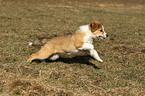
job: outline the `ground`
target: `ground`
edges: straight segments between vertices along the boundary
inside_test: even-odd
[[[4,0],[0,0],[0,36],[1,40],[0,45],[0,96],[15,96],[17,95],[28,96],[94,96],[145,96],[145,83],[145,75],[145,22],[145,0],[91,0],[93,1],[87,0],[50,0],[49,2],[46,0]],[[45,60],[41,62],[36,62],[28,63],[27,60],[31,54],[39,50],[39,47],[33,47],[28,46],[29,43],[38,38],[44,37],[51,38],[57,36],[59,36],[71,34],[76,31],[79,26],[87,24],[93,21],[99,21],[104,25],[106,33],[110,35],[106,40],[101,40],[97,37],[94,41],[94,45],[100,56],[104,60],[103,64],[95,60],[88,55],[88,52],[79,52],[78,54],[66,55],[62,54],[61,58],[55,61]]]

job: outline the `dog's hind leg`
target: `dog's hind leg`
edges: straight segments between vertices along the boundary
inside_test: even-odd
[[[60,55],[56,54],[54,55],[48,59],[52,60],[55,60],[59,58],[59,56]]]
[[[54,53],[54,49],[52,48],[48,48],[50,47],[43,46],[39,51],[31,55],[28,60],[30,62],[35,59],[46,59],[47,58]]]

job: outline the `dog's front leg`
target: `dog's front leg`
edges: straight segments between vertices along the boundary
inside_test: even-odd
[[[99,56],[96,50],[92,49],[90,51],[90,55],[96,59],[101,62],[103,62],[103,61]]]
[[[99,56],[96,50],[94,50],[94,46],[92,44],[86,43],[82,46],[83,47],[78,49],[81,50],[89,50],[90,51],[90,55],[96,59],[101,62],[103,62],[103,61]]]

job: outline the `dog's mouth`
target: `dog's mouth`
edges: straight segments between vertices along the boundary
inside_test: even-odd
[[[101,36],[97,36],[101,39],[105,39],[105,37]]]

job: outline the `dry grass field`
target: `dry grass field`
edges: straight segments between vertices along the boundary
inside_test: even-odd
[[[145,0],[78,0],[33,0],[0,0],[0,96],[69,96],[145,96],[145,5]],[[61,58],[57,60],[53,61],[46,60],[41,62],[36,62],[28,63],[27,60],[31,54],[39,50],[39,48],[37,47],[28,46],[28,43],[38,38],[43,37],[51,38],[56,36],[60,36],[64,35],[71,34],[81,25],[87,24],[92,21],[100,21],[105,26],[105,31],[109,34],[109,38],[101,41],[98,37],[94,41],[94,45],[100,56],[104,60],[103,64],[95,60],[88,55],[88,52],[80,52],[76,54],[69,55],[62,54]]]

